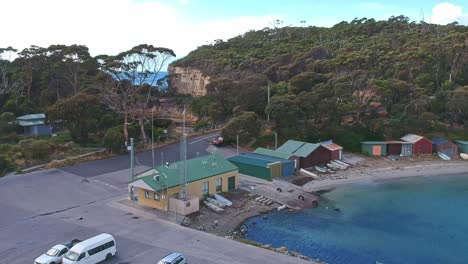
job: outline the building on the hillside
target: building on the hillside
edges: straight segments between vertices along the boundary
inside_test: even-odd
[[[45,122],[46,117],[45,114],[41,113],[39,114],[33,114],[21,116],[16,119],[18,124],[24,128],[24,135],[27,136],[48,135],[52,135],[52,129],[51,127],[46,125]]]
[[[403,141],[365,141],[361,143],[361,149],[363,154],[375,156],[400,155],[401,156],[412,156],[412,143]]]
[[[387,145],[385,141],[363,141],[365,142],[361,142],[361,148],[362,154],[374,156],[386,156],[387,154]]]
[[[459,153],[463,153],[468,154],[468,141],[456,141],[457,147],[458,147],[458,151]]]
[[[227,159],[239,168],[239,173],[251,176],[270,181],[274,178],[282,176],[282,162],[278,161],[272,161],[268,159],[263,158],[259,158],[245,155],[239,155]]]
[[[269,156],[253,153],[245,153],[247,154],[242,154],[248,157],[252,157],[258,159],[262,159],[270,161],[272,163],[277,162],[281,162],[282,175],[280,176],[287,176],[294,175],[295,169],[295,161],[291,160]]]
[[[437,137],[432,139],[433,147],[433,151],[436,152],[441,152],[445,154],[450,157],[452,157],[457,154],[458,150],[458,148],[456,144],[444,138]]]
[[[342,151],[342,147],[329,141],[325,142],[317,143],[316,144],[292,140],[289,140],[277,149],[278,152],[285,153],[295,158],[297,164],[296,168],[308,168],[320,164],[325,164],[332,160],[341,159]]]
[[[139,174],[134,181],[129,184],[129,188],[132,188],[137,200],[140,205],[165,211],[170,210],[185,215],[198,211],[199,201],[205,196],[217,193],[228,192],[238,188],[239,184],[238,174],[238,168],[230,162],[219,155],[210,155],[191,159],[186,161],[187,183],[187,196],[185,200],[181,196],[183,185],[183,162],[179,161],[168,165],[162,165]]]
[[[403,141],[412,143],[412,148],[413,154],[432,154],[432,142],[426,138],[418,135],[412,134],[408,134],[401,138]]]

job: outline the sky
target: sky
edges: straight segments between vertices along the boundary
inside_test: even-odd
[[[0,47],[11,46],[19,50],[34,45],[45,47],[54,44],[75,44],[86,45],[93,56],[104,54],[114,55],[142,43],[173,49],[179,59],[199,46],[211,43],[217,39],[225,40],[250,30],[271,27],[276,19],[282,20],[284,26],[291,25],[300,26],[302,20],[307,25],[330,27],[337,23],[364,17],[380,20],[388,19],[392,15],[404,15],[415,21],[423,20],[432,23],[445,24],[457,21],[461,24],[468,25],[468,0],[455,0],[447,2],[434,0],[395,0],[389,1],[329,0],[116,0],[0,0]]]

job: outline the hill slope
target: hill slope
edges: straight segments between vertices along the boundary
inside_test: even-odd
[[[214,44],[202,46],[185,57],[173,63],[170,67],[191,68],[209,76],[210,82],[205,86],[207,98],[203,99],[211,103],[212,119],[222,119],[239,110],[254,111],[265,117],[268,112],[275,121],[282,136],[313,138],[322,137],[318,131],[347,127],[365,128],[374,138],[396,137],[408,130],[425,133],[432,131],[439,133],[468,126],[468,27],[454,23],[444,26],[411,22],[406,17],[398,16],[385,21],[376,21],[372,19],[356,19],[351,22],[342,22],[330,28],[310,27],[306,28],[288,27],[248,32],[225,42],[217,40]],[[266,86],[271,83],[271,104],[266,108]]]

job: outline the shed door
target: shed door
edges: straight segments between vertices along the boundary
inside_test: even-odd
[[[235,189],[235,176],[231,176],[233,177],[229,177],[228,180],[228,190],[231,191]]]
[[[275,163],[277,164],[270,164],[270,174],[271,178],[280,177],[282,176],[282,171],[281,164],[279,163]]]
[[[380,145],[376,145],[372,147],[372,154],[376,156],[381,156],[382,154],[382,147]]]

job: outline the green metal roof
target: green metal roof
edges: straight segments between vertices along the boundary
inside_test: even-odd
[[[228,172],[238,170],[238,168],[233,164],[220,155],[209,155],[187,160],[186,163],[187,178],[189,183]],[[166,166],[159,166],[142,173],[137,180],[142,180],[156,191],[160,191],[162,187],[167,188],[175,187],[182,184],[183,164],[182,160]],[[159,176],[159,182],[155,180],[155,176]]]
[[[283,153],[278,151],[273,150],[264,148],[257,148],[254,152],[254,153],[268,156],[275,157],[279,158],[288,159],[291,155],[287,153]]]
[[[300,157],[306,157],[308,156],[319,147],[320,147],[320,144],[305,143],[305,144],[300,147],[299,149],[294,152],[294,155]]]
[[[456,141],[457,143],[465,145],[468,145],[468,141]]]
[[[17,116],[17,120],[28,121],[38,119],[45,119],[46,117],[47,116],[43,113],[38,113],[40,114],[35,114],[25,115],[18,117]]]
[[[298,141],[292,140],[288,140],[287,142],[283,144],[280,148],[277,149],[278,152],[286,153],[292,155],[300,157],[306,157],[308,156],[319,147],[320,147],[320,144],[315,144]]]
[[[19,120],[18,123],[21,126],[28,126],[41,125],[45,124],[44,120],[40,120],[26,121]]]
[[[363,144],[372,144],[376,145],[387,144],[387,142],[385,141],[364,141],[360,143]]]
[[[257,157],[253,157],[244,155],[239,155],[237,156],[236,156],[228,158],[228,160],[233,162],[236,163],[241,163],[248,164],[261,167],[267,168],[269,164],[274,163],[276,162],[266,159],[262,159]]]
[[[303,142],[292,140],[288,140],[288,141],[278,148],[277,151],[284,153],[291,154],[291,155],[296,151],[302,146],[306,143],[304,142]]]

